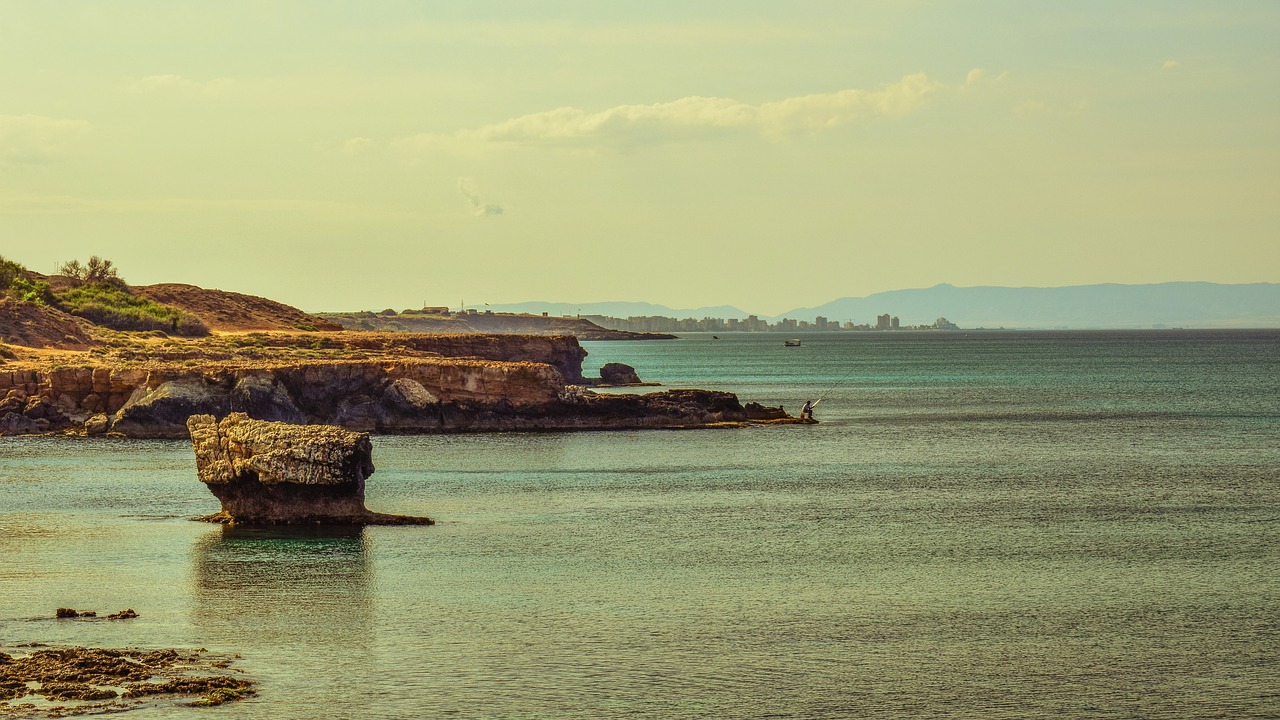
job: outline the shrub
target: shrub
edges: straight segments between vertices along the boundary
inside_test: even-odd
[[[0,256],[0,291],[7,291],[16,278],[24,276],[25,268],[16,262],[10,261]]]
[[[86,283],[97,284],[104,284],[124,288],[126,283],[120,278],[112,261],[94,255],[83,265],[76,259],[62,264],[59,270],[60,274]]]
[[[53,300],[48,284],[42,281],[34,281],[29,278],[25,267],[15,262],[0,257],[0,296],[7,295],[25,302],[33,302],[39,304],[49,304]]]
[[[117,330],[144,331],[156,330],[184,336],[204,336],[209,334],[208,328],[196,317],[175,308],[136,296],[114,284],[86,283],[56,295],[56,303],[65,311],[87,319],[96,324]]]

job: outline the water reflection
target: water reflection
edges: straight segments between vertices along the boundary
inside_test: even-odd
[[[249,671],[262,679],[265,688],[291,697],[290,704],[320,710],[343,698],[358,696],[370,680],[374,627],[371,571],[367,534],[360,527],[285,529],[260,529],[220,527],[200,538],[193,547],[192,622],[204,643],[244,655]]]

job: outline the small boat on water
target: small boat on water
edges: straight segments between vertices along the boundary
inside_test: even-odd
[[[797,347],[801,346],[801,339],[788,339],[784,341],[784,347]]]

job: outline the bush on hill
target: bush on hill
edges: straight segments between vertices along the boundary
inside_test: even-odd
[[[56,294],[56,304],[64,311],[84,318],[96,324],[117,330],[138,331],[150,331],[157,330],[183,336],[205,336],[209,334],[208,328],[195,316],[172,307],[139,297],[129,292],[117,278],[118,283],[87,283]]]
[[[15,262],[0,257],[0,296],[6,295],[25,302],[33,302],[39,304],[49,304],[52,300],[52,294],[47,283],[30,279],[25,267]]]
[[[61,265],[59,271],[62,275],[85,283],[109,285],[123,289],[128,287],[120,277],[112,261],[93,255],[83,266],[79,261],[74,259]]]

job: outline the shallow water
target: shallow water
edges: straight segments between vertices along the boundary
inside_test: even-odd
[[[817,425],[726,430],[376,437],[370,508],[438,518],[436,527],[389,527],[317,534],[234,531],[187,521],[218,506],[195,478],[189,442],[4,438],[0,453],[0,645],[34,641],[93,645],[186,646],[240,654],[238,665],[260,682],[260,694],[227,710],[237,717],[661,717],[1252,718],[1280,714],[1280,580],[1280,332],[806,334],[801,348],[783,348],[779,335],[694,336],[674,342],[588,343],[588,366],[627,361],[648,381],[724,389],[796,412],[805,399],[822,396]],[[143,616],[130,622],[52,621],[59,606],[110,612],[132,606]],[[131,715],[194,716],[203,711],[162,708]]]

